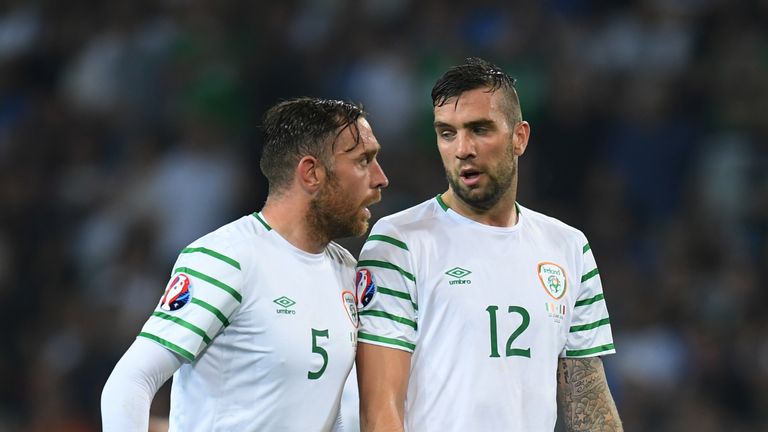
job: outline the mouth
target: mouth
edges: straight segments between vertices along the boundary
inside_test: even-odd
[[[379,202],[381,200],[381,196],[379,195],[363,203],[362,207],[362,211],[366,219],[370,219],[372,214],[371,213],[370,209],[368,207]]]
[[[465,185],[470,186],[474,186],[479,182],[482,172],[474,168],[462,168],[459,175]]]

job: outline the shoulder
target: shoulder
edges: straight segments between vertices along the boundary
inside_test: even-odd
[[[262,242],[269,229],[258,222],[258,220],[252,215],[247,215],[231,222],[197,239],[188,245],[184,250],[195,249],[202,248],[221,253],[234,254],[243,259],[246,254],[258,251],[258,248],[252,247]]]
[[[440,214],[445,212],[440,206],[437,199],[433,198],[417,205],[379,219],[372,229],[372,233],[391,231],[390,232],[406,231],[418,229],[426,224],[432,223]]]
[[[557,236],[571,242],[578,243],[583,246],[583,243],[586,243],[586,237],[581,230],[567,224],[558,219],[530,209],[523,206],[519,205],[520,211],[525,219],[525,223],[531,227],[545,234]]]
[[[344,266],[349,267],[355,267],[357,262],[353,255],[346,249],[337,243],[332,241],[328,245],[325,250],[325,253],[335,262]]]

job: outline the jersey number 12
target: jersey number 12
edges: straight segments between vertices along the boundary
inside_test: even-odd
[[[513,348],[512,344],[527,328],[530,323],[530,316],[528,312],[525,308],[518,306],[508,306],[508,313],[515,313],[520,315],[522,319],[521,323],[513,333],[508,337],[506,345],[506,357],[519,356],[530,358],[531,356],[530,348]],[[490,358],[496,358],[500,357],[498,346],[498,342],[497,310],[500,308],[494,304],[485,308],[489,315],[490,323],[490,346],[491,349]]]

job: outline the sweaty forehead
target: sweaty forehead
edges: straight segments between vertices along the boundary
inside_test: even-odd
[[[493,118],[503,114],[503,98],[500,91],[489,92],[487,88],[478,88],[463,93],[457,96],[449,98],[441,105],[434,107],[435,120],[447,120],[455,118],[474,117]]]
[[[335,153],[363,152],[370,151],[377,151],[380,147],[370,125],[366,119],[361,117],[353,124],[343,130],[338,139],[336,147]]]

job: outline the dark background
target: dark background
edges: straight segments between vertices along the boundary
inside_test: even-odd
[[[374,210],[375,219],[432,197],[446,188],[431,126],[430,86],[446,68],[473,54],[491,60],[518,78],[524,116],[532,125],[532,140],[520,163],[520,203],[582,229],[589,238],[600,268],[619,354],[605,360],[610,382],[627,431],[768,431],[768,319],[766,314],[768,259],[768,1],[684,0],[583,0],[511,1],[363,0],[245,1],[120,0],[34,1],[4,0],[0,5],[0,324],[3,334],[0,362],[0,431],[91,431],[99,429],[99,395],[105,379],[158,301],[178,251],[195,238],[262,205],[267,191],[258,169],[261,116],[277,100],[306,95],[351,100],[365,104],[382,149],[381,162],[392,183]],[[164,415],[167,386],[156,399],[155,414]],[[344,240],[344,244],[357,254],[361,240]]]

